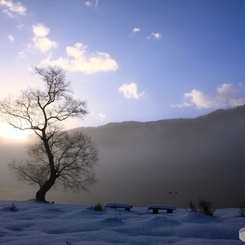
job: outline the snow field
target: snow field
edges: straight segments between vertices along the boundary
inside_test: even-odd
[[[159,214],[154,214],[145,207],[133,207],[130,212],[120,209],[107,208],[106,211],[96,211],[89,209],[89,206],[69,205],[41,203],[34,200],[26,201],[0,201],[0,244],[9,245],[67,245],[66,241],[75,245],[83,245],[136,244],[148,245],[173,244],[232,244],[245,244],[239,238],[239,230],[245,227],[245,218],[239,217],[239,213],[237,208],[221,209],[217,209],[215,213],[221,215],[217,218],[210,217],[199,213],[189,213],[184,209],[178,209],[169,214],[165,211],[159,210]],[[13,203],[17,206],[18,211],[11,211],[10,208]]]

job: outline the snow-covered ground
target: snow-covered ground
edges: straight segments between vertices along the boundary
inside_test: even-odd
[[[209,244],[244,244],[239,238],[239,230],[245,227],[245,218],[239,217],[239,211],[237,208],[221,209],[217,209],[215,213],[221,215],[217,218],[213,218],[199,213],[189,213],[184,209],[177,209],[171,213],[159,210],[159,214],[154,214],[145,207],[133,207],[130,212],[120,209],[107,208],[106,211],[98,211],[90,210],[88,206],[53,204],[40,203],[35,200],[29,200],[27,201],[0,201],[0,244],[9,245],[78,245],[82,244],[91,245],[130,244],[143,244],[147,245],[154,244],[186,244],[190,245]],[[10,211],[13,202],[18,209],[17,211]]]

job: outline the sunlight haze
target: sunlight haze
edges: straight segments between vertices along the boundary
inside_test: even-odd
[[[22,131],[18,129],[15,129],[9,125],[5,123],[1,123],[0,128],[0,136],[4,137],[5,138],[9,138],[19,140],[25,140],[28,135],[34,132],[30,131],[27,130],[23,131]]]

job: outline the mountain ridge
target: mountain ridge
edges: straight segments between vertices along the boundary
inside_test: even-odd
[[[72,130],[81,130],[92,137],[93,141],[97,144],[101,153],[100,163],[101,169],[99,176],[101,188],[105,188],[110,193],[121,193],[120,195],[140,205],[147,202],[146,195],[156,203],[162,203],[162,199],[167,199],[171,197],[176,204],[183,206],[190,199],[201,197],[213,199],[219,207],[231,207],[239,204],[239,198],[242,199],[245,182],[242,174],[245,170],[245,155],[243,147],[245,143],[245,105],[230,109],[220,109],[203,116],[195,118],[166,119],[148,122],[137,122],[133,121],[117,123],[111,123],[94,128],[78,128]],[[133,193],[141,193],[141,187],[146,191],[139,198],[133,197]],[[124,189],[131,189],[129,196],[124,193]],[[180,194],[176,196],[167,195],[176,191]],[[105,187],[103,182],[109,183]]]

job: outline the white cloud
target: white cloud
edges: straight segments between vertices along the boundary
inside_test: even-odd
[[[100,113],[99,116],[103,118],[107,118],[106,117],[103,113]]]
[[[147,35],[147,39],[160,39],[161,38],[161,34],[159,33],[151,33],[148,37]]]
[[[20,2],[14,3],[10,0],[0,0],[0,6],[3,6],[4,8],[3,13],[5,13],[8,17],[13,18],[15,18],[15,16],[14,14],[22,15],[26,15],[26,10],[27,10]]]
[[[88,1],[84,3],[84,4],[88,6],[92,6],[92,3]]]
[[[233,99],[235,94],[239,92],[238,91],[236,88],[235,89],[232,83],[228,84],[224,84],[220,87],[217,90],[217,97],[221,99],[222,100],[226,100]]]
[[[11,35],[9,35],[8,38],[10,41],[11,42],[12,42],[16,39]]]
[[[43,37],[34,37],[33,39],[34,43],[34,47],[37,49],[38,49],[43,52],[45,52],[49,51],[49,50],[57,47],[58,45],[55,41],[51,41],[49,38]]]
[[[212,95],[205,94],[202,92],[194,89],[190,92],[184,94],[184,100],[188,101],[189,102],[184,102],[183,104],[171,105],[171,107],[179,107],[194,106],[198,108],[198,109],[207,108],[218,108],[230,106],[236,106],[245,104],[245,98],[241,98],[237,99],[237,94],[244,91],[244,89],[240,90],[236,89],[232,83],[228,83],[230,84],[223,84],[219,87],[217,89],[215,94],[210,94]],[[240,87],[244,86],[240,84]]]
[[[125,98],[132,99],[130,98],[137,99],[142,96],[143,96],[144,92],[140,93],[138,93],[137,89],[138,91],[137,84],[135,83],[132,83],[128,84],[123,84],[119,89],[119,91],[123,93]]]
[[[134,28],[131,30],[135,33],[140,31],[140,28]]]
[[[50,32],[49,28],[44,26],[42,23],[38,23],[38,24],[32,26],[32,30],[35,36],[33,37],[34,47],[39,50],[43,52],[46,52],[52,49],[57,47],[58,45],[58,43],[54,41],[52,41],[48,38],[46,37],[49,33]]]
[[[129,36],[132,37],[134,37],[136,35],[134,34],[138,32],[142,29],[138,28],[136,28],[136,27],[132,29],[132,31]]]
[[[209,95],[207,95],[205,94],[200,91],[193,89],[191,92],[183,94],[186,99],[190,99],[190,102],[195,105],[199,108],[206,108],[215,107],[216,103],[216,99]]]
[[[113,70],[114,71],[118,69],[118,67],[117,62],[113,59],[112,59],[108,53],[102,52],[88,53],[87,48],[87,46],[85,46],[81,43],[76,43],[73,48],[69,46],[66,48],[66,52],[68,56],[72,57],[71,59],[65,58],[60,57],[59,59],[55,60],[50,60],[50,58],[48,58],[40,62],[43,65],[59,66],[62,68],[71,71],[77,71],[82,72],[86,74],[91,74],[100,71],[109,71]]]
[[[42,23],[38,23],[38,24],[32,26],[32,30],[36,37],[44,37],[48,35],[50,31],[50,29],[49,28],[44,26]]]

